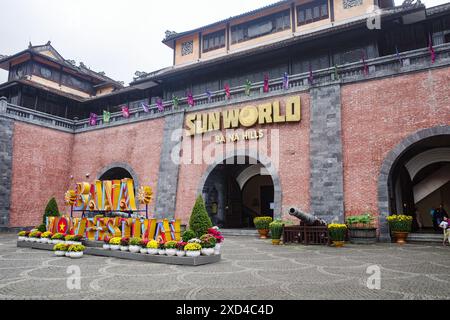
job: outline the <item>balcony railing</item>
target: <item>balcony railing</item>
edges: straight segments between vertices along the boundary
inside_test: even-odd
[[[6,114],[15,119],[38,124],[69,132],[84,131],[124,124],[131,122],[141,121],[164,116],[171,113],[182,112],[186,110],[201,110],[236,103],[240,103],[273,95],[278,95],[308,90],[312,87],[335,83],[343,84],[389,76],[414,71],[418,71],[431,68],[450,65],[450,44],[435,45],[436,61],[432,63],[428,47],[395,55],[386,56],[367,60],[365,65],[361,62],[352,63],[337,67],[337,72],[335,67],[314,71],[312,83],[309,72],[289,76],[289,89],[284,88],[282,77],[269,80],[269,93],[263,93],[264,81],[253,83],[250,89],[250,95],[246,96],[246,86],[244,85],[230,88],[230,98],[227,99],[225,90],[211,92],[210,98],[206,93],[194,96],[195,107],[188,106],[188,98],[179,98],[178,106],[174,107],[173,101],[166,101],[162,104],[164,110],[160,110],[156,104],[149,106],[149,112],[145,112],[141,107],[130,108],[130,117],[126,119],[121,112],[111,113],[110,123],[104,123],[100,115],[96,126],[90,126],[88,119],[74,121],[14,105],[7,104]],[[0,115],[2,111],[0,107]]]

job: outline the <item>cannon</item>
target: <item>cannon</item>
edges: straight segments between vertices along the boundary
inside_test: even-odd
[[[327,222],[322,219],[319,218],[310,214],[303,212],[302,211],[295,208],[290,208],[289,213],[290,215],[295,217],[302,221],[306,226],[327,226]]]

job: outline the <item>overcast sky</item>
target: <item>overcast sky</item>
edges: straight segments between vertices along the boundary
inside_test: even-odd
[[[131,82],[135,71],[153,71],[171,65],[173,60],[172,50],[161,43],[166,30],[181,32],[198,27],[276,2],[277,0],[167,0],[134,0],[130,1],[116,0],[1,0],[2,13],[0,20],[0,54],[11,55],[27,48],[29,41],[34,45],[44,44],[49,40],[64,58],[83,62],[92,70],[104,72],[113,79],[127,83]],[[447,2],[443,0],[422,0],[428,7]],[[0,84],[7,80],[7,73],[0,70]],[[396,0],[396,4],[401,4],[402,0]]]

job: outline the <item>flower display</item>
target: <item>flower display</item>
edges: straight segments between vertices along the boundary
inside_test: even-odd
[[[201,244],[202,242],[201,240],[197,238],[192,238],[194,239],[191,239],[187,242],[190,243],[194,243]]]
[[[53,248],[54,251],[61,251],[65,252],[68,251],[69,247],[69,245],[62,243],[58,243],[60,244],[56,244]]]
[[[109,244],[111,239],[111,237],[107,236],[105,236],[103,240],[105,244]]]
[[[53,234],[52,232],[44,232],[41,236],[41,238],[50,239],[52,238]]]
[[[42,233],[38,231],[32,231],[29,235],[29,237],[34,238],[39,238],[41,237]]]
[[[256,217],[255,219],[254,217],[254,222],[256,229],[260,230],[264,230],[269,229],[269,225],[273,222],[273,218],[269,217]]]
[[[196,243],[189,243],[185,246],[185,250],[188,251],[199,251],[203,248],[202,247],[200,244]]]
[[[131,238],[129,241],[129,244],[132,246],[140,246],[140,244],[142,240],[141,238],[133,237],[135,238]]]
[[[189,243],[182,241],[181,241],[177,243],[176,246],[177,250],[182,251],[186,250],[185,249],[185,246]]]
[[[209,234],[205,234],[199,239],[201,240],[201,244],[202,248],[214,248],[217,242],[216,238],[213,235]]]
[[[147,243],[147,248],[150,249],[158,249],[158,242],[156,240],[152,240]]]
[[[390,228],[392,232],[411,232],[412,224],[413,219],[412,216],[400,215],[393,215],[386,218],[389,224]]]
[[[121,238],[117,237],[113,237],[115,238],[110,239],[109,244],[112,245],[120,245],[121,243]]]
[[[142,248],[147,248],[147,246],[149,242],[148,240],[144,239],[145,240],[141,240],[139,244]]]
[[[208,234],[213,235],[216,240],[217,243],[220,244],[224,242],[224,237],[223,237],[221,232],[220,232],[218,227],[214,227],[209,229],[208,230]]]
[[[177,242],[175,241],[168,241],[167,243],[166,241],[164,248],[167,249],[176,249],[177,247]]]
[[[329,227],[328,228],[331,240],[334,241],[344,241],[345,239],[346,234],[347,230],[347,226],[344,224],[331,224],[327,226]]]
[[[54,234],[51,238],[53,240],[64,240],[64,235],[60,233],[58,233]]]
[[[86,249],[85,246],[81,245],[71,245],[68,247],[68,251],[71,252],[82,252]]]
[[[65,237],[65,241],[74,241],[74,236],[72,235],[66,235]]]
[[[122,239],[121,237],[120,244],[122,246],[128,246],[130,241],[131,240],[127,237],[123,237]]]
[[[26,235],[26,231],[22,231],[18,233],[17,236],[21,237],[25,237]]]

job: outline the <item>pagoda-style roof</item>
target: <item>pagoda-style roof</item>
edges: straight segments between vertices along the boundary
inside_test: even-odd
[[[9,66],[11,61],[25,61],[29,59],[33,56],[36,56],[40,58],[59,65],[72,71],[85,78],[87,77],[98,85],[111,85],[117,89],[120,89],[124,87],[122,83],[116,81],[108,77],[102,73],[96,72],[88,68],[82,63],[78,66],[76,66],[74,61],[64,59],[52,45],[50,41],[43,45],[38,45],[34,46],[30,43],[27,49],[10,56],[0,56],[0,68],[9,71]]]

